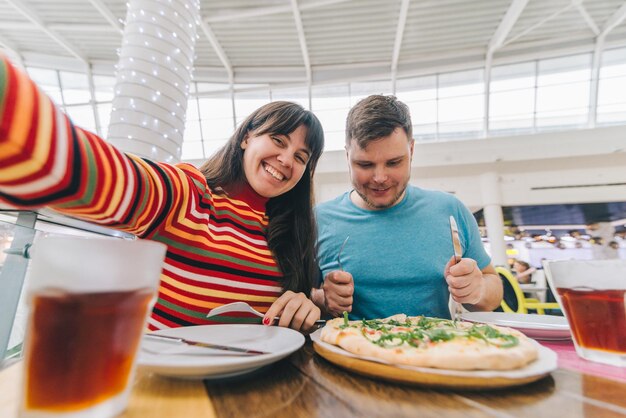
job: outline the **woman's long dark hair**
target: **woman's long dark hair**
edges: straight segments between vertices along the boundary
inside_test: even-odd
[[[313,212],[313,173],[324,146],[324,136],[320,122],[314,114],[296,103],[277,101],[263,106],[255,111],[239,126],[226,145],[205,163],[200,169],[212,190],[238,188],[246,182],[243,166],[243,150],[240,145],[248,135],[278,134],[288,135],[303,124],[306,128],[305,143],[311,153],[302,178],[292,189],[283,194],[269,199],[266,205],[266,213],[269,219],[267,234],[268,245],[283,275],[282,289],[309,294],[317,278],[318,272],[315,247],[317,232]]]

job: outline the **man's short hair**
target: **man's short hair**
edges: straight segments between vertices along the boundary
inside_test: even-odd
[[[346,146],[350,146],[350,142],[353,138],[360,148],[365,148],[371,141],[391,135],[396,128],[402,128],[405,132],[409,141],[412,140],[412,123],[408,106],[392,95],[371,95],[359,101],[349,112],[346,122]]]

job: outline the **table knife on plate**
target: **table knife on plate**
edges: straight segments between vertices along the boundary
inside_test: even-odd
[[[163,335],[150,333],[151,334],[145,334],[145,337],[156,340],[166,341],[170,342],[174,342],[187,345],[220,350],[234,352],[243,354],[254,355],[258,355],[269,354],[269,353],[261,351],[230,346],[197,341],[187,339],[183,338]]]

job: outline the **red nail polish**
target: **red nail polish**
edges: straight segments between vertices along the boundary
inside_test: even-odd
[[[270,319],[266,317],[264,318],[263,319],[263,324],[265,325],[269,325],[270,321]]]

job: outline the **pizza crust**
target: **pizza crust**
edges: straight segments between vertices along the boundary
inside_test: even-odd
[[[386,348],[373,343],[361,333],[361,321],[350,321],[350,325],[357,325],[358,327],[339,328],[344,324],[343,318],[336,318],[327,322],[326,326],[321,330],[321,340],[327,343],[338,346],[349,352],[359,356],[376,358],[391,364],[458,370],[509,370],[523,367],[538,358],[538,350],[530,339],[518,331],[506,327],[490,326],[503,334],[515,335],[519,342],[516,346],[507,348],[499,347],[475,338],[457,338],[447,341],[432,342],[423,347],[414,347],[407,344],[403,344],[397,347]],[[381,321],[386,322],[393,319],[403,323],[407,315],[395,315]],[[472,323],[460,321],[456,327],[471,328]]]

